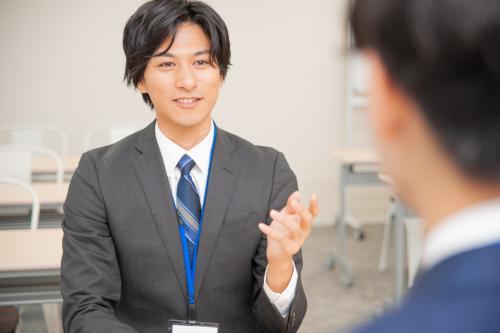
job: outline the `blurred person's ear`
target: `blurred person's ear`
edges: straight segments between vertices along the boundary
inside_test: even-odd
[[[370,101],[369,112],[373,129],[375,133],[377,141],[383,144],[392,142],[401,138],[408,124],[412,117],[411,111],[414,107],[413,103],[395,83],[391,78],[379,55],[373,51],[367,51],[365,54],[369,64],[371,73]]]

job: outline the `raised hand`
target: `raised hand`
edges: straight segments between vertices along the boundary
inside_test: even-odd
[[[263,233],[267,235],[268,243],[266,252],[268,261],[267,283],[272,290],[276,292],[280,292],[284,290],[290,280],[293,270],[292,257],[299,251],[311,232],[311,226],[318,213],[318,200],[316,194],[311,197],[308,209],[302,205],[300,193],[296,191],[289,196],[287,204],[281,211],[271,210],[270,215],[273,220],[269,226],[261,222],[258,227]]]

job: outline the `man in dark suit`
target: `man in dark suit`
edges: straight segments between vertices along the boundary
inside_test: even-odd
[[[182,328],[194,332],[214,332],[212,324],[219,324],[218,332],[296,332],[306,312],[306,299],[300,278],[302,263],[300,248],[310,232],[311,223],[317,214],[317,200],[314,195],[307,208],[301,204],[295,177],[282,154],[270,148],[256,146],[217,127],[212,120],[211,113],[230,63],[229,39],[225,24],[213,9],[200,1],[154,0],[141,6],[125,26],[123,42],[126,59],[126,81],[137,88],[156,114],[156,120],[144,129],[114,144],[84,153],[72,179],[65,207],[61,288],[63,296],[63,319],[66,332],[165,332]]]
[[[371,66],[372,88],[370,115],[378,148],[386,169],[392,176],[402,197],[423,219],[426,229],[421,272],[408,296],[398,308],[355,332],[364,333],[440,333],[444,332],[463,333],[467,332],[500,333],[500,0],[356,0],[352,14],[352,23],[357,44],[366,54]]]

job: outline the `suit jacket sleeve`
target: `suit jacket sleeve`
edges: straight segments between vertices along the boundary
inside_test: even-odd
[[[65,217],[63,224],[63,254],[61,266],[61,290],[63,298],[63,324],[65,332],[137,332],[132,327],[120,321],[115,315],[115,308],[120,300],[121,284],[120,271],[113,241],[107,221],[105,203],[100,188],[96,163],[87,152],[82,157],[79,165],[72,179],[64,207]]]
[[[298,274],[298,278],[296,292],[293,302],[291,305],[288,317],[283,318],[281,314],[278,310],[270,301],[263,289],[264,277],[267,261],[266,253],[267,245],[267,238],[263,235],[254,262],[254,274],[256,282],[254,288],[254,315],[260,329],[264,332],[276,333],[279,332],[296,332],[298,329],[306,313],[307,303],[301,280],[302,260],[302,255],[300,251],[293,258]],[[272,209],[280,210],[286,205],[289,195],[298,189],[297,181],[295,176],[282,153],[278,153],[275,160],[273,181],[269,204],[268,212]],[[270,224],[272,222],[268,214],[266,223]]]

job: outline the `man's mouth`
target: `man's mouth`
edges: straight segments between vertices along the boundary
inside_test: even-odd
[[[175,99],[174,100],[175,102],[183,106],[190,106],[194,105],[201,100],[202,100],[202,98],[196,97],[183,97]]]

